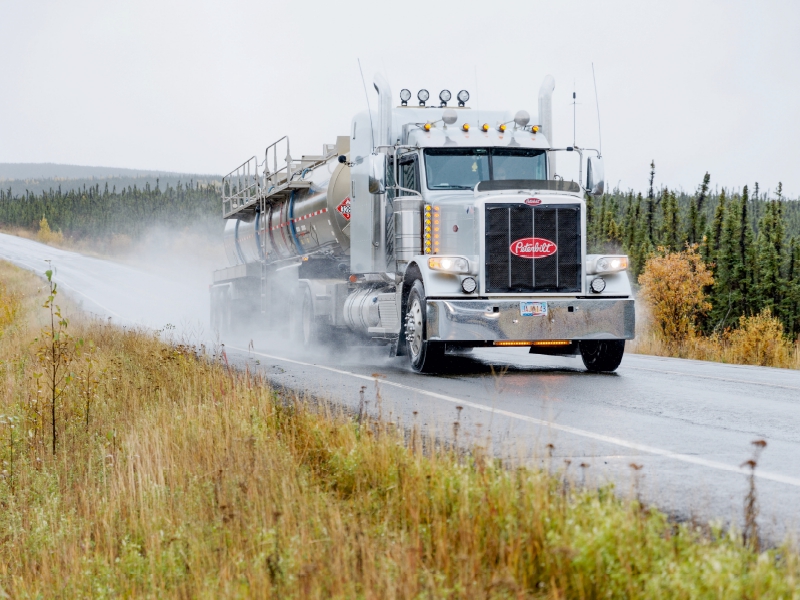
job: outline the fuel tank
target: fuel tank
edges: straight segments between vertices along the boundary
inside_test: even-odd
[[[270,262],[311,253],[323,249],[328,249],[336,255],[349,255],[350,185],[350,168],[334,158],[316,168],[302,171],[294,178],[310,182],[310,187],[293,190],[288,198],[268,204],[263,214],[258,212],[247,219],[227,219],[224,237],[225,249],[231,266],[263,260]]]

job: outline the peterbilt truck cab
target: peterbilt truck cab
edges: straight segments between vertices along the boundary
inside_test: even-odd
[[[259,284],[262,314],[281,309],[293,313],[292,327],[306,346],[346,339],[386,345],[390,354],[407,356],[411,367],[418,372],[435,372],[447,369],[447,351],[479,347],[525,347],[538,354],[579,355],[591,371],[613,371],[620,364],[626,339],[634,337],[634,308],[625,255],[587,255],[585,194],[603,194],[603,162],[599,152],[575,147],[555,148],[552,143],[552,77],[547,77],[540,88],[537,118],[524,111],[477,111],[468,107],[469,94],[462,90],[453,104],[448,90],[441,92],[438,105],[428,106],[429,94],[423,89],[410,105],[411,91],[403,89],[397,106],[384,79],[376,75],[377,111],[363,111],[352,119],[349,135],[326,147],[322,155],[293,162],[289,155],[284,173],[266,151],[264,164],[254,163],[252,183],[235,171],[222,182],[229,252],[235,265],[215,274],[212,296],[217,323],[225,322],[224,289],[231,301],[253,297],[230,269],[248,270],[241,239],[251,240],[249,255],[259,262]],[[286,267],[295,267],[297,278],[290,282],[292,301],[283,309],[270,289]],[[571,181],[556,171],[557,158],[567,153],[578,159],[578,178]]]

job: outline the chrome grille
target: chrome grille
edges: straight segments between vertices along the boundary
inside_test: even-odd
[[[486,293],[579,293],[581,289],[581,224],[580,205],[560,204],[530,206],[518,203],[487,204],[485,209]],[[521,256],[512,252],[512,243],[530,239],[547,241],[556,244],[556,252],[536,258]],[[539,247],[532,240],[533,253]],[[526,248],[526,242],[514,247]],[[543,248],[548,246],[542,241]]]

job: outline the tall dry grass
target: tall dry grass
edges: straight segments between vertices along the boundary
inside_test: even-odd
[[[15,437],[0,425],[0,454],[5,468],[0,488],[0,597],[25,598],[133,597],[418,598],[688,598],[797,597],[800,593],[800,560],[790,546],[759,554],[747,548],[737,534],[672,523],[661,513],[615,496],[611,489],[583,490],[568,479],[535,469],[508,469],[476,448],[468,457],[452,452],[418,430],[406,432],[389,423],[365,419],[361,423],[335,410],[276,395],[257,375],[239,371],[185,346],[163,344],[153,333],[118,329],[99,322],[69,323],[73,336],[95,344],[92,359],[99,382],[87,423],[80,383],[86,368],[84,355],[71,362],[76,377],[58,407],[59,446],[51,454],[46,427],[37,433],[36,406],[41,403],[35,351],[41,322],[33,321],[46,290],[6,265],[0,265],[0,277],[16,288],[23,307],[0,341],[2,394],[0,413],[16,417],[21,429]],[[12,476],[8,464],[10,448],[16,452]]]

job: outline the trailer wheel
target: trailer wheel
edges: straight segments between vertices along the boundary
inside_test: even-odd
[[[211,310],[211,323],[212,331],[223,337],[229,335],[231,332],[232,319],[230,293],[226,287],[221,289],[212,289],[210,302]]]
[[[445,347],[443,343],[429,341],[425,339],[427,331],[426,300],[423,283],[419,280],[415,280],[409,293],[405,318],[405,335],[407,350],[411,365],[415,372],[428,373],[436,372],[441,366]]]
[[[612,372],[616,370],[620,364],[625,350],[625,340],[583,340],[579,342],[579,347],[582,359],[587,369],[592,372]]]

